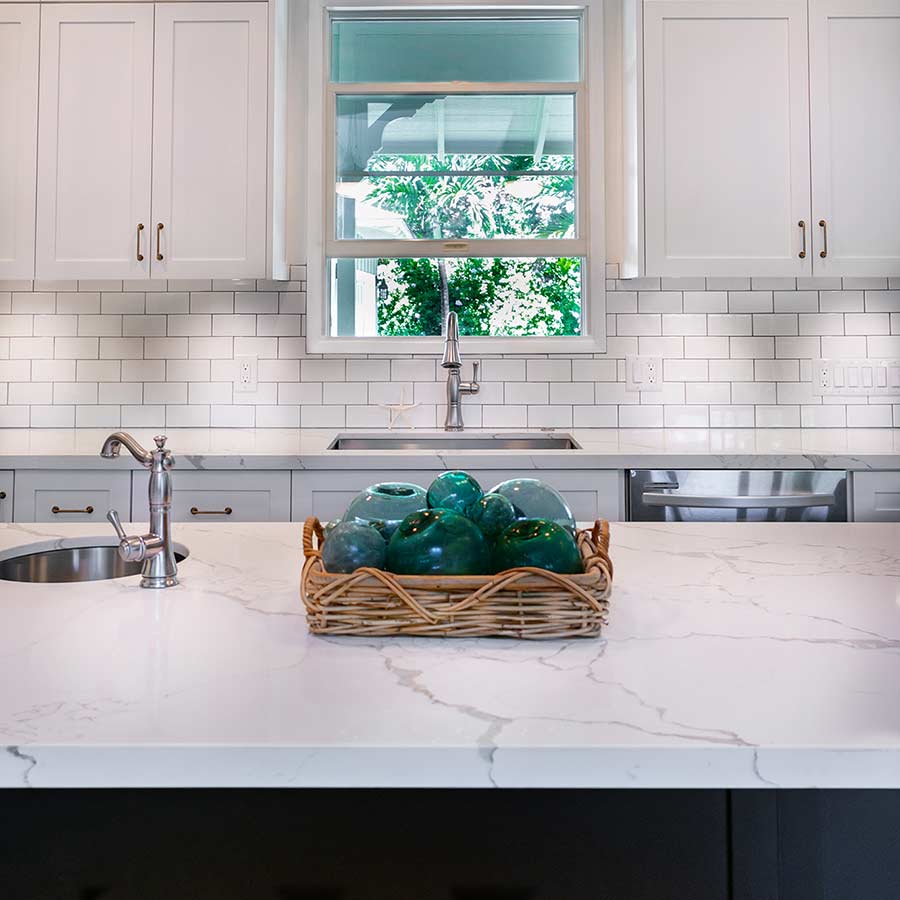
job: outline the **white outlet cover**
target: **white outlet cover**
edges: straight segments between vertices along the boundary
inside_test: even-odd
[[[252,393],[257,391],[258,383],[258,361],[256,356],[240,356],[235,358],[234,392],[239,393]]]
[[[812,361],[812,394],[819,396],[900,396],[900,359],[868,358],[818,359]]]
[[[663,388],[663,363],[661,357],[641,356],[627,356],[626,361],[626,391],[633,392],[661,392]]]

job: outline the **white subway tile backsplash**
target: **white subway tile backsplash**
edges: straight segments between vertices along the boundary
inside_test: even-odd
[[[683,308],[685,313],[726,313],[728,308],[727,291],[699,291],[685,291],[683,297]]]
[[[434,357],[309,357],[305,343],[305,267],[293,266],[293,282],[190,280],[62,283],[0,282],[0,427],[71,427],[75,425],[150,427],[385,427],[389,418],[379,403],[416,402],[422,404],[404,415],[398,427],[438,427],[444,416],[445,382]],[[546,358],[521,354],[483,359],[481,393],[467,399],[467,424],[491,427],[717,427],[836,427],[842,420],[855,427],[890,427],[900,423],[900,405],[883,398],[818,397],[810,385],[812,359],[900,355],[900,280],[819,278],[701,278],[616,280],[619,268],[611,263],[607,299],[607,354]],[[660,393],[625,392],[624,357],[638,354],[662,357],[665,382]],[[258,357],[259,386],[254,393],[234,394],[235,355]]]
[[[773,311],[773,291],[728,291],[728,297],[729,313],[764,313]]]

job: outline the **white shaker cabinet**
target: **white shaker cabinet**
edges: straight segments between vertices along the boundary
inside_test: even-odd
[[[39,6],[30,4],[0,4],[0,279],[32,279],[34,269],[35,184],[36,172],[38,94]]]
[[[853,520],[859,522],[900,522],[900,471],[865,471],[853,473]]]
[[[643,6],[644,139],[644,214],[646,274],[656,276],[794,276],[811,273],[810,174],[808,127],[807,0],[647,0]]]
[[[146,239],[150,208],[152,95],[153,77],[153,6],[149,4],[42,4],[41,8],[40,125],[38,161],[36,277],[41,278],[141,278],[150,273]]]
[[[266,268],[267,102],[267,7],[265,3],[164,3],[156,6],[153,138],[153,276],[238,278],[264,275]]]
[[[810,71],[813,213],[815,237],[813,263],[817,274],[847,276],[900,276],[900,103],[900,0],[810,0]]]

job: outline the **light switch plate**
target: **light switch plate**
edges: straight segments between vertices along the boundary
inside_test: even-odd
[[[812,360],[812,394],[823,396],[900,396],[900,359],[875,359],[820,359]]]
[[[663,388],[663,370],[661,357],[639,356],[627,356],[626,361],[626,391],[635,392],[661,392]]]

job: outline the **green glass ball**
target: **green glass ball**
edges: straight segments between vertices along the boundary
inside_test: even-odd
[[[494,564],[497,571],[524,566],[536,567],[563,574],[576,574],[584,572],[582,558],[571,532],[554,522],[540,519],[526,519],[515,522],[502,533],[494,544]]]
[[[393,573],[415,575],[459,575],[486,574],[488,567],[486,541],[480,530],[464,516],[447,509],[434,509],[414,513],[403,520],[389,541],[387,552],[387,569]]]
[[[386,540],[392,535],[402,520],[412,513],[427,508],[427,498],[425,490],[418,485],[406,483],[378,483],[367,488],[355,497],[346,510],[342,520],[374,525],[379,529]]]
[[[447,471],[436,477],[428,489],[427,498],[429,508],[435,509],[439,508],[451,510],[466,516],[471,507],[480,500],[483,495],[483,490],[477,481],[467,473],[460,471]]]
[[[343,522],[334,526],[328,533],[322,548],[322,562],[326,571],[332,573],[348,573],[362,567],[384,569],[386,558],[386,542],[377,528],[371,525],[354,522]]]
[[[553,487],[537,479],[527,478],[515,478],[501,483],[492,489],[490,493],[498,493],[510,500],[515,508],[518,519],[543,519],[555,522],[575,534],[575,520],[570,508],[561,494]]]
[[[516,512],[512,503],[505,497],[499,494],[490,493],[485,495],[470,508],[469,517],[480,529],[486,537],[493,538],[497,536],[516,520]]]

